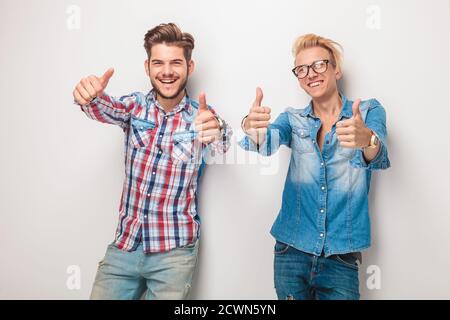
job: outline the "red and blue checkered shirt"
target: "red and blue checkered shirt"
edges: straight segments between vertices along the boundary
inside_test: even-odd
[[[119,210],[119,222],[116,230],[115,243],[119,249],[133,252],[142,241],[144,252],[162,252],[193,243],[199,236],[200,219],[197,212],[197,186],[207,155],[224,153],[229,149],[232,130],[225,122],[222,138],[207,146],[197,141],[194,120],[198,112],[198,102],[190,100],[187,94],[171,112],[165,112],[156,99],[155,93],[152,89],[146,96],[142,93],[134,93],[116,99],[104,93],[85,106],[81,106],[82,111],[90,118],[101,122],[118,125],[123,129],[125,136],[125,177]],[[211,112],[216,115],[215,111],[210,107]]]

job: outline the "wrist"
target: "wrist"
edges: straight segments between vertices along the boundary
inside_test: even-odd
[[[247,130],[245,126],[246,124],[246,120],[248,117],[248,115],[247,115],[242,119],[241,124],[241,128],[245,134],[247,134]]]
[[[363,150],[367,149],[366,148],[370,149],[374,149],[377,147],[378,147],[379,142],[379,138],[378,137],[373,130],[368,129],[370,133],[369,132],[369,137],[368,142],[364,148],[363,146]]]
[[[224,128],[224,122],[219,116],[215,115],[214,116],[218,124],[219,128],[220,131],[222,132]]]

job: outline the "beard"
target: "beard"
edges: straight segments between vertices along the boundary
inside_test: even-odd
[[[156,82],[159,80],[154,81],[153,79],[150,79],[152,86],[156,92],[156,94],[163,98],[164,99],[173,99],[177,97],[181,92],[185,90],[187,83],[188,79],[187,77],[183,79],[175,93],[173,95],[169,96],[164,95]]]

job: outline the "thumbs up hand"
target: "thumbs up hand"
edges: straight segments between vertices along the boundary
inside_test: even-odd
[[[256,90],[256,97],[248,115],[245,119],[243,125],[243,129],[246,134],[256,143],[261,144],[264,140],[267,132],[267,128],[270,122],[271,117],[270,115],[271,109],[268,107],[261,106],[263,97],[263,93],[259,86]]]
[[[73,94],[75,101],[76,102],[81,105],[85,105],[91,102],[95,98],[103,93],[110,79],[114,73],[114,68],[110,68],[100,77],[92,75],[82,79],[81,80],[74,89]]]
[[[199,97],[199,104],[198,113],[194,121],[195,127],[196,132],[197,130],[197,138],[200,142],[204,144],[208,144],[214,141],[220,137],[220,126],[218,121],[214,114],[208,109],[206,102],[206,98],[205,93],[202,92]]]
[[[358,148],[365,147],[369,146],[372,134],[371,130],[365,126],[360,110],[360,106],[361,100],[357,99],[352,106],[352,117],[346,120],[340,121],[336,124],[336,131],[337,137],[342,147],[351,148]]]

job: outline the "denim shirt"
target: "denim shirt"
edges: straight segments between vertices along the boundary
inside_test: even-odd
[[[340,146],[336,133],[336,123],[325,136],[322,153],[317,142],[317,135],[322,123],[313,113],[312,102],[304,109],[287,108],[268,128],[265,141],[258,147],[247,135],[239,143],[244,150],[258,152],[262,155],[269,156],[276,152],[280,146],[284,145],[292,149],[289,168],[284,187],[281,209],[272,227],[271,232],[275,239],[307,253],[319,256],[323,253],[327,257],[331,255],[357,252],[369,247],[371,243],[369,214],[368,209],[368,196],[372,170],[385,169],[390,167],[387,149],[386,113],[381,104],[375,99],[360,102],[361,113],[366,125],[377,135],[381,146],[377,155],[368,165],[364,159],[362,149],[346,148]],[[338,121],[352,118],[352,101],[341,95],[343,104]]]

